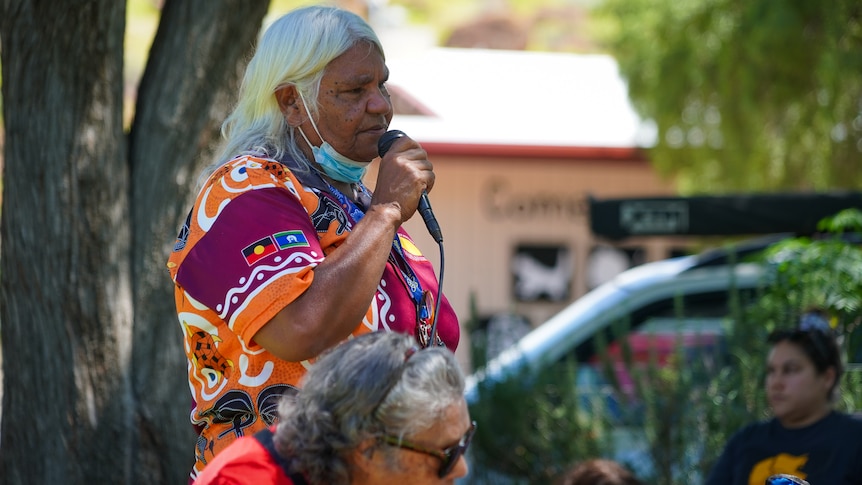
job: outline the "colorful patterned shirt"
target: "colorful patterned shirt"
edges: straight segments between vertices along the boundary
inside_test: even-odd
[[[283,163],[244,155],[221,166],[202,188],[167,263],[175,288],[176,307],[185,342],[189,381],[194,403],[190,419],[200,433],[196,447],[194,477],[208,461],[238,437],[251,434],[276,422],[278,400],[285,391],[294,393],[310,362],[290,362],[278,359],[252,340],[258,330],[311,286],[315,267],[346,240],[355,222],[348,209],[331,191],[303,184]],[[396,259],[390,258],[364,319],[358,323],[353,335],[380,330],[416,334],[417,310]],[[401,228],[398,233],[402,257],[424,288],[436,295],[437,283],[431,263],[423,256]],[[446,299],[442,298],[437,332],[444,343],[454,351],[460,338],[457,317]]]

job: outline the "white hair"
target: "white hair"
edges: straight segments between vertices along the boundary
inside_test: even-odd
[[[280,160],[288,154],[308,168],[296,144],[295,129],[288,125],[279,107],[275,94],[276,90],[287,85],[294,85],[305,101],[310,112],[316,114],[318,107],[317,100],[320,81],[328,64],[358,43],[365,42],[373,46],[383,55],[382,45],[371,27],[358,15],[335,7],[311,6],[291,11],[274,22],[263,32],[256,50],[245,71],[235,108],[222,125],[223,140],[214,162],[200,175],[203,181],[217,168],[235,157],[246,154],[254,154]]]

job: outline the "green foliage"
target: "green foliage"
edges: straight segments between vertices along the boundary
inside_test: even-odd
[[[776,270],[775,282],[761,304],[775,310],[767,318],[776,323],[795,320],[804,311],[813,307],[822,308],[833,316],[836,330],[842,337],[842,344],[850,363],[862,363],[862,245],[847,242],[841,235],[853,232],[857,238],[862,234],[862,213],[857,209],[848,209],[820,222],[819,227],[830,232],[831,236],[819,239],[799,238],[788,240],[774,245],[765,255]]]
[[[825,218],[818,223],[818,230],[838,235],[841,235],[847,232],[853,232],[862,233],[862,211],[855,209],[846,209],[831,217]]]
[[[606,45],[619,62],[635,107],[643,117],[656,121],[659,139],[650,156],[661,173],[676,176],[683,192],[717,192],[789,189],[818,190],[862,187],[862,173],[858,170],[862,149],[862,7],[857,0],[835,0],[830,2],[753,0],[745,2],[730,0],[606,0],[595,13],[613,26],[606,35]]]
[[[471,417],[479,423],[471,447],[471,459],[475,465],[471,478],[473,483],[499,484],[501,476],[482,472],[488,469],[503,473],[515,482],[536,483],[549,483],[580,457],[599,456],[608,452],[610,431],[602,417],[606,414],[603,396],[582,394],[576,384],[577,366],[571,361],[552,368],[524,372],[496,385],[482,385],[478,387],[478,404],[470,408]]]
[[[690,472],[706,477],[732,434],[752,421],[765,418],[768,412],[763,390],[764,361],[768,350],[766,338],[772,328],[763,324],[759,314],[759,305],[745,305],[737,299],[733,304],[725,335],[728,353],[716,372],[712,373],[702,394],[697,395],[692,403],[699,415],[700,423],[698,427],[703,448],[697,461],[691,464]],[[739,296],[735,291],[730,294]]]
[[[471,474],[471,483],[484,484],[498,484],[502,478],[496,472],[504,473],[515,482],[534,482],[547,483],[560,474],[575,457],[599,455],[603,449],[600,436],[607,431],[602,424],[583,409],[583,396],[576,384],[577,365],[573,362],[565,362],[559,366],[537,370],[527,369],[497,385],[484,384],[478,387],[478,404],[470,407],[471,417],[477,421],[478,427],[471,446],[471,460],[475,465]],[[471,357],[474,369],[485,367],[487,355],[487,338],[480,325],[475,294],[470,295],[470,318],[465,326],[470,333]],[[597,403],[595,408],[600,409],[602,403]],[[494,473],[482,473],[492,469]]]

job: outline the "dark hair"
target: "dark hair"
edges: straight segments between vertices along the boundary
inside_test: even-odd
[[[777,329],[770,334],[767,340],[769,344],[774,345],[784,341],[792,343],[798,346],[814,365],[819,375],[825,372],[831,367],[835,369],[835,380],[829,392],[829,399],[833,397],[843,372],[843,365],[839,347],[833,332],[828,326],[818,325],[805,325],[810,320],[826,319],[825,313],[818,310],[812,310],[803,315],[800,327],[789,329]]]
[[[559,483],[561,485],[644,485],[631,472],[618,463],[612,460],[602,459],[592,459],[583,462],[577,465],[564,475]]]

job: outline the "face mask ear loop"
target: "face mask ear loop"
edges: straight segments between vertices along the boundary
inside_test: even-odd
[[[301,127],[297,127],[298,130],[302,138],[304,139],[308,146],[312,148],[313,149],[318,147],[313,147],[313,146],[308,139],[304,133]]]
[[[299,90],[297,90],[303,105],[303,107],[307,114],[312,127],[322,142],[324,141],[322,136],[317,128],[303,95]],[[310,147],[315,148],[310,142],[300,127],[297,127],[301,135],[308,145]]]

